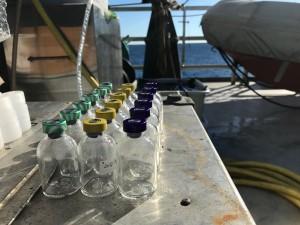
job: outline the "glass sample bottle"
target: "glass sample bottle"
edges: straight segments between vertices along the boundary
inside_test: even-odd
[[[120,124],[115,120],[116,116],[116,111],[114,108],[104,107],[106,108],[96,110],[96,117],[99,118],[103,118],[107,120],[107,131],[106,129],[105,133],[111,136],[115,141],[117,145],[120,144],[125,136],[125,134],[122,128],[121,124]]]
[[[115,92],[117,93],[112,93],[110,94],[110,98],[111,100],[115,99],[123,101],[122,102],[122,110],[123,110],[125,114],[129,115],[129,113],[130,107],[126,104],[125,99],[126,101],[126,95],[125,93]]]
[[[126,95],[126,99],[123,104],[123,105],[126,104],[129,108],[129,109],[134,107],[134,99],[132,97],[131,92],[132,94],[131,88],[127,88],[123,87],[122,88],[118,88],[117,90],[117,94],[118,92],[121,93],[125,93]]]
[[[124,140],[121,144],[127,147],[119,148],[120,162],[120,177],[119,186],[120,192],[125,198],[134,199],[145,199],[149,198],[153,194],[157,187],[157,157],[154,144],[144,133],[146,129],[146,119],[128,119],[123,122],[123,129],[127,134]]]
[[[81,110],[81,116],[80,120],[82,121],[86,119],[94,118],[95,116],[95,115],[91,110],[91,103],[90,101],[80,100],[78,101],[74,101],[73,103],[73,107],[77,109]]]
[[[117,114],[115,119],[119,124],[123,124],[123,122],[124,120],[129,118],[129,112],[125,111],[122,107],[122,101],[118,99],[110,99],[112,100],[105,101],[105,107],[110,107],[115,109]]]
[[[99,108],[101,108],[98,102],[99,100],[99,94],[95,92],[91,93],[85,94],[82,95],[83,100],[88,101],[92,102],[91,103],[91,112],[95,114],[95,110]]]
[[[77,145],[74,139],[65,134],[67,127],[66,120],[47,120],[42,122],[43,132],[47,134],[47,135],[39,144],[37,148],[37,158],[41,180],[43,194],[48,197],[53,198],[60,198],[74,194],[80,188],[79,171],[79,167],[77,157]]]
[[[132,83],[124,83],[123,82],[122,87],[129,88],[131,88],[131,96],[133,100],[137,100],[138,98],[137,94],[133,91],[135,91],[135,85]]]
[[[96,119],[83,120],[83,126],[86,136],[82,139],[78,145],[78,158],[81,170],[80,174],[81,192],[85,195],[91,197],[102,197],[107,196],[113,193],[117,190],[118,186],[119,166],[119,161],[116,149],[116,144],[112,137],[104,133],[107,127],[107,123],[105,119],[96,118]]]
[[[99,87],[102,88],[106,88],[107,90],[106,96],[105,99],[110,99],[110,93],[112,92],[113,88],[113,84],[110,82],[101,82]]]
[[[83,131],[82,123],[80,120],[81,115],[81,111],[77,109],[73,108],[69,109],[67,109],[60,111],[60,117],[65,120],[66,120],[67,126],[67,128],[65,132],[68,136],[72,137],[76,142],[78,144],[79,142],[84,136],[85,135]]]
[[[109,100],[105,98],[108,96],[106,96],[107,92],[107,88],[101,87],[99,88],[94,89],[94,92],[98,93],[99,97],[98,104],[99,105],[101,109],[105,107],[105,100]]]

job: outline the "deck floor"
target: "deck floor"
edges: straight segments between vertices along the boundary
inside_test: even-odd
[[[221,157],[230,158],[241,160],[261,161],[281,166],[300,174],[300,109],[294,109],[286,108],[269,103],[262,99],[245,87],[239,84],[233,85],[229,83],[206,83],[212,92],[205,98],[204,121],[205,128],[218,152]],[[258,225],[293,225],[300,224],[300,209],[273,192],[255,188],[245,187],[237,187],[250,212]],[[292,92],[284,90],[270,90],[256,84],[251,84],[259,93],[273,100],[281,103],[300,107],[300,96]]]

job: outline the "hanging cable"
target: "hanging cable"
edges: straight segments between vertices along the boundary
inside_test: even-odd
[[[219,52],[221,56],[233,73],[239,80],[242,83],[249,89],[255,93],[256,95],[269,102],[276,105],[288,108],[295,109],[300,109],[300,106],[296,106],[286,105],[272,100],[260,94],[248,84],[237,74],[236,70],[240,72],[242,74],[246,76],[247,76],[239,67],[235,65],[235,64],[231,59],[222,49],[217,47],[217,49]]]

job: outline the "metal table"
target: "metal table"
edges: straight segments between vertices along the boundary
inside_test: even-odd
[[[48,102],[46,103],[29,103],[32,121],[36,125],[19,140],[8,145],[0,152],[0,204],[0,223],[7,224],[11,222],[15,224],[76,224],[112,224],[119,225],[144,224],[179,225],[186,224],[190,225],[211,224],[219,225],[228,224],[239,224],[246,225],[255,223],[239,194],[195,112],[191,106],[164,106],[164,140],[158,176],[158,188],[151,198],[143,202],[138,202],[125,199],[117,192],[110,196],[98,199],[85,197],[80,191],[69,197],[62,199],[51,199],[44,197],[40,188],[39,175],[37,171],[35,154],[37,145],[44,135],[41,131],[41,120],[51,118],[58,114],[59,110],[66,108],[69,103],[63,102]]]

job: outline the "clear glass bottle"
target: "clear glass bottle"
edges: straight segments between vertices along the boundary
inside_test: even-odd
[[[156,115],[155,115],[151,112],[150,108],[144,107],[136,107],[131,109],[130,110],[130,118],[143,118],[147,120],[147,124],[151,124],[158,132],[159,129],[159,121]]]
[[[122,141],[125,136],[125,134],[122,128],[121,124],[120,124],[115,120],[116,116],[116,111],[114,108],[106,107],[105,108],[96,110],[96,117],[99,118],[103,118],[107,120],[107,131],[106,129],[105,133],[111,136],[115,141],[118,146]]]
[[[110,93],[112,92],[113,88],[113,84],[110,82],[101,82],[99,87],[102,88],[106,88],[107,90],[106,96],[105,99],[109,100],[110,98]]]
[[[130,109],[130,116],[131,118],[146,119],[147,123],[147,128],[145,132],[144,132],[146,136],[150,137],[156,147],[157,160],[157,164],[159,164],[159,155],[161,143],[160,142],[160,138],[158,126],[159,124],[156,116],[152,114],[149,108],[134,108]]]
[[[67,128],[65,132],[68,136],[72,137],[76,142],[78,144],[79,142],[84,136],[85,135],[83,131],[82,123],[80,120],[81,115],[81,111],[77,109],[73,108],[69,109],[67,109],[60,111],[60,117],[65,120],[66,120],[67,126]]]
[[[159,86],[157,82],[151,81],[152,82],[148,82],[144,84],[144,88],[150,88],[155,89],[155,95],[162,103],[162,98],[160,94],[159,94],[157,90],[158,90],[158,86]]]
[[[129,115],[129,111],[130,109],[129,105],[126,104],[126,94],[124,93],[117,92],[115,93],[111,93],[110,95],[110,99],[117,99],[122,101],[122,109],[125,113]]]
[[[124,120],[129,118],[129,112],[125,111],[122,107],[122,101],[118,99],[110,99],[112,100],[105,101],[105,107],[110,107],[115,109],[117,114],[115,119],[119,124],[123,124],[123,122]]]
[[[139,99],[145,99],[150,100],[152,101],[152,105],[157,107],[157,108],[159,112],[160,127],[160,131],[163,132],[163,106],[162,102],[161,102],[157,99],[154,98],[154,94],[153,93],[149,93],[141,92],[143,93],[139,93],[138,96]]]
[[[126,104],[129,108],[130,109],[134,107],[134,100],[131,95],[132,91],[131,92],[131,88],[127,88],[123,87],[122,88],[118,88],[117,91],[117,93],[125,93],[126,95],[126,99],[123,104]]]
[[[83,126],[86,136],[82,139],[78,145],[78,158],[81,170],[80,174],[81,192],[85,195],[91,197],[102,197],[107,196],[113,193],[117,190],[118,186],[119,170],[119,159],[117,154],[115,142],[112,137],[104,133],[107,127],[107,123],[105,119],[96,118],[96,119],[83,120]]]
[[[43,132],[48,135],[38,144],[37,151],[37,158],[41,180],[42,189],[45,196],[52,198],[60,198],[74,194],[80,187],[80,181],[79,179],[80,175],[77,154],[77,145],[74,139],[65,134],[67,127],[66,121],[57,119],[58,120],[47,120],[42,122]]]
[[[107,88],[101,87],[99,88],[94,89],[94,92],[98,93],[99,97],[98,104],[100,106],[100,110],[101,109],[105,107],[105,100],[109,100],[105,98],[108,96],[106,96],[107,92]]]
[[[72,104],[74,108],[81,110],[81,116],[80,120],[82,121],[86,119],[95,118],[95,114],[91,111],[91,103],[90,101],[80,100],[78,101],[74,101]]]
[[[122,87],[129,88],[131,88],[131,96],[134,101],[138,99],[138,97],[136,93],[134,92],[135,90],[135,85],[132,83],[124,83],[123,82]]]
[[[119,148],[120,162],[120,175],[119,188],[120,192],[125,198],[134,199],[145,199],[149,198],[153,194],[157,187],[157,158],[154,143],[143,133],[146,129],[146,119],[128,119],[123,121],[123,129],[127,134],[122,143],[123,148]]]
[[[157,107],[156,106],[152,104],[152,100],[144,99],[139,99],[135,101],[134,107],[137,108],[149,108],[152,114],[154,114],[158,119],[160,121],[159,115],[159,111]]]
[[[91,112],[95,114],[95,110],[101,108],[99,104],[98,105],[99,97],[98,93],[94,92],[93,93],[89,93],[85,94],[82,95],[83,100],[88,101],[92,102],[91,103]]]

